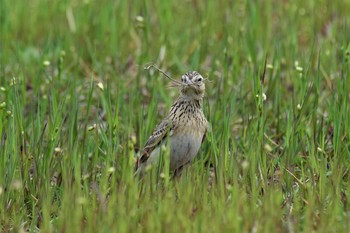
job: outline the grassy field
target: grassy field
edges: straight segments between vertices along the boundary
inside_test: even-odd
[[[291,232],[348,232],[350,228],[350,0],[242,1],[183,1],[41,0],[22,1],[2,0],[0,4],[0,62],[0,232]],[[159,170],[155,176],[147,176],[141,183],[133,177],[135,158],[155,126],[161,121],[178,94],[177,88],[168,88],[169,81],[157,72],[143,69],[148,62],[153,62],[175,78],[190,70],[196,70],[213,81],[207,83],[204,111],[212,127],[196,159],[179,180],[171,180],[166,172]]]

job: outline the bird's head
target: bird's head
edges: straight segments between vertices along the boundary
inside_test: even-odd
[[[181,78],[181,95],[184,97],[191,99],[201,100],[204,96],[205,88],[204,78],[196,71],[192,71],[185,73]]]

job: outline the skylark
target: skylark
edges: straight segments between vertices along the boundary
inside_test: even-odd
[[[176,102],[171,107],[169,114],[156,128],[146,143],[136,164],[136,174],[143,174],[148,166],[151,166],[157,164],[162,146],[168,142],[170,150],[170,170],[174,176],[180,175],[182,170],[191,163],[197,154],[205,136],[208,126],[208,122],[202,111],[202,104],[205,91],[205,86],[203,77],[197,71],[191,71],[184,74],[181,79],[181,82],[177,82],[180,87],[180,95]]]

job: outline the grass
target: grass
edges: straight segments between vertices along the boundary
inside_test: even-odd
[[[349,1],[277,1],[131,1],[91,0],[84,1],[32,0],[29,5],[21,1],[2,0],[0,4],[1,39],[0,47],[0,229],[4,232],[213,232],[347,232],[350,226],[350,95],[349,62],[350,54]],[[176,78],[188,70],[197,70],[212,81],[207,86],[204,110],[212,129],[192,166],[176,181],[166,178],[146,179],[140,184],[133,177],[134,159],[157,123],[165,116],[179,90],[167,88],[168,82],[159,73],[142,69],[148,62],[154,62]]]

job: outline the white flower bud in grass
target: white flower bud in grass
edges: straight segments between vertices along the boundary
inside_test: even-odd
[[[136,16],[135,20],[136,24],[136,27],[140,28],[144,28],[144,18],[141,16]]]
[[[267,152],[271,152],[273,150],[271,146],[270,145],[266,143],[265,145],[264,143],[264,148]]]
[[[294,64],[296,71],[299,71],[297,72],[302,73],[303,72],[303,68],[300,66],[298,61],[295,61]]]
[[[303,68],[299,66],[296,66],[295,68],[298,72],[302,72],[303,70]]]
[[[5,87],[1,86],[0,89],[1,91],[5,92],[6,91]]]
[[[92,130],[96,129],[96,124],[92,124],[94,125],[88,127],[88,131],[94,131]]]
[[[298,104],[297,107],[298,110],[301,110],[302,107],[301,104]]]
[[[241,163],[241,165],[243,170],[246,170],[249,166],[249,162],[245,160]]]
[[[3,101],[0,105],[0,109],[4,109],[6,107],[6,103],[4,102]]]
[[[114,173],[115,171],[115,167],[110,167],[108,170],[109,173]]]
[[[263,101],[266,101],[266,97],[267,98],[265,93],[262,93],[261,97]],[[258,98],[259,100],[259,95],[258,94],[255,96],[257,100]]]
[[[61,151],[63,150],[59,147],[55,147],[54,150],[54,152],[59,153],[63,152]]]
[[[13,86],[17,84],[17,82],[16,77],[12,77],[12,78],[10,82],[10,86]]]
[[[50,66],[50,61],[46,60],[44,61],[43,62],[43,66],[46,67]]]
[[[104,86],[102,82],[98,82],[97,85],[102,91],[104,90]]]
[[[272,64],[268,64],[267,63],[266,68],[272,70],[273,69],[273,65]]]
[[[164,60],[166,51],[166,47],[164,46],[165,45],[161,46],[159,54],[159,60],[162,61]]]
[[[144,22],[144,18],[141,16],[136,16],[136,21],[141,23]]]

